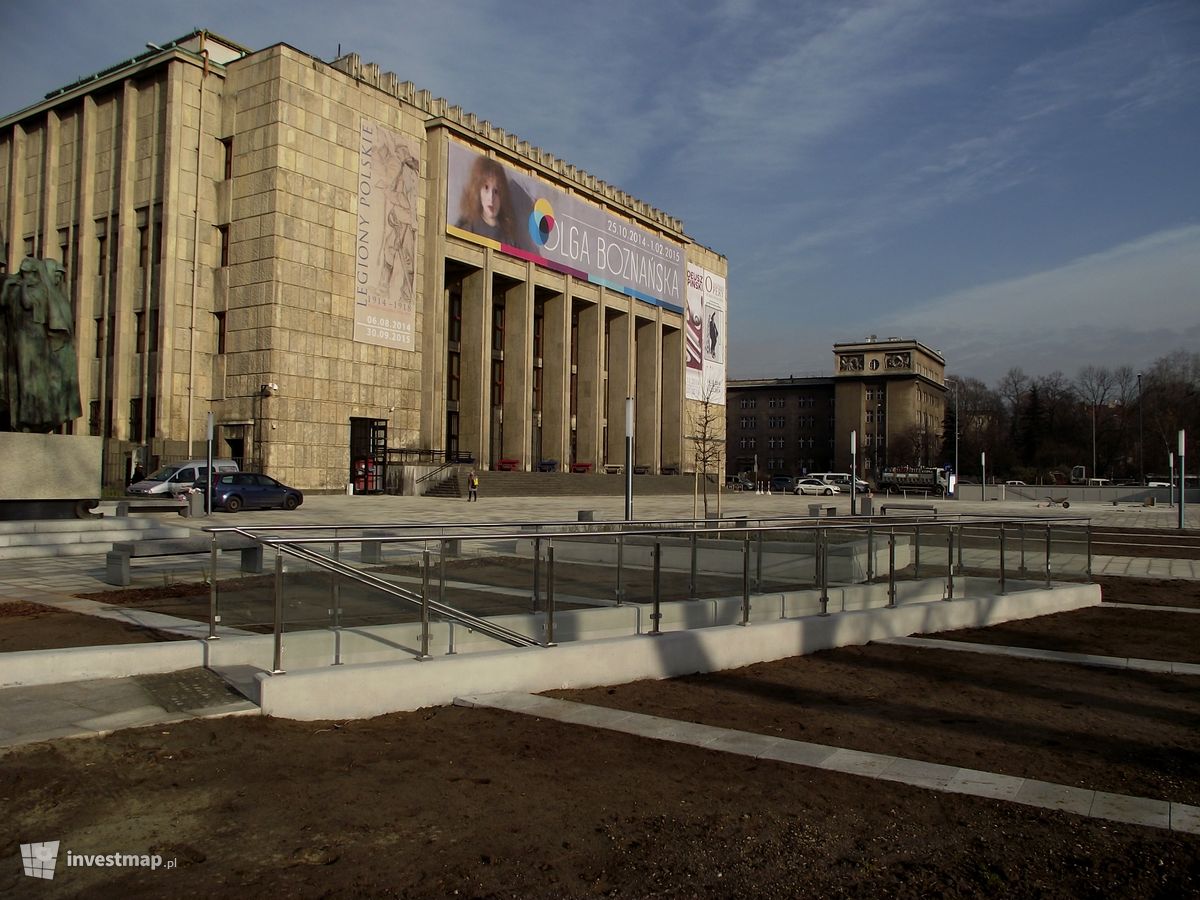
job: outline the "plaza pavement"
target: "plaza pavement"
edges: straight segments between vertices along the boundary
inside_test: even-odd
[[[525,695],[490,695],[463,699],[465,705],[489,706],[732,752],[947,791],[973,794],[1098,818],[1192,832],[1200,831],[1200,809],[1156,799],[1129,797],[886,756],[712,728]],[[167,724],[189,718],[257,714],[257,706],[241,697],[211,671],[194,669],[167,674],[1,689],[0,698],[0,750],[55,738],[96,736],[123,728]],[[198,531],[210,525],[337,525],[576,521],[580,510],[587,510],[599,521],[624,518],[624,497],[578,497],[483,498],[479,501],[375,496],[311,495],[299,510],[248,512],[193,519],[158,513],[163,519]],[[74,593],[105,590],[103,555],[0,562],[0,601],[23,600],[95,615],[114,615],[104,604],[70,597]],[[1029,502],[937,501],[938,514],[1087,518],[1097,525],[1142,528],[1174,528],[1178,522],[1176,509],[1079,503],[1067,511]],[[720,516],[763,517],[806,514],[810,498],[790,495],[723,494],[719,502]],[[1094,557],[1093,572],[1171,578],[1200,578],[1199,561]],[[634,497],[635,518],[661,521],[705,516],[702,501],[685,496]],[[838,514],[849,514],[849,497],[819,498],[823,506],[836,505]],[[1186,518],[1189,528],[1200,527],[1200,510],[1193,509]],[[707,516],[718,515],[718,500],[711,496]],[[236,553],[225,562],[234,574]],[[195,623],[181,623],[181,630],[196,630]],[[876,511],[887,500],[875,498]]]

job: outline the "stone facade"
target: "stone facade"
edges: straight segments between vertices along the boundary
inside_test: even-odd
[[[896,465],[939,465],[945,406],[945,362],[941,355],[915,340],[895,338],[834,344],[835,368],[833,376],[821,377],[733,380],[728,383],[727,427],[729,436],[729,460],[725,468],[728,476],[752,470],[756,458],[759,473],[795,475],[813,471],[851,471],[851,432],[857,432],[858,476],[876,478],[884,467]]]
[[[686,237],[680,221],[352,54],[328,64],[281,43],[256,52],[206,32],[197,32],[77,83],[0,121],[0,221],[9,271],[26,255],[54,257],[66,264],[75,308],[84,416],[64,430],[104,437],[110,472],[140,447],[155,461],[203,455],[209,412],[215,421],[215,451],[308,490],[341,490],[363,457],[397,459],[401,450],[428,459],[451,450],[487,468],[508,460],[528,471],[546,459],[596,472],[624,459],[624,397],[635,397],[635,463],[649,471],[688,468],[691,401],[684,400],[682,311],[447,232],[448,155],[452,144],[466,146],[682,250],[683,258],[725,277],[726,260]],[[364,121],[388,130],[416,149],[415,238],[405,248],[412,265],[411,347],[363,341],[356,276]]]

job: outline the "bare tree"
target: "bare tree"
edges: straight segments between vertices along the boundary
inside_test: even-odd
[[[725,451],[725,410],[723,405],[715,402],[721,386],[714,381],[705,385],[703,399],[693,402],[691,421],[692,428],[689,438],[693,446],[695,468],[701,482],[704,516],[707,520],[709,513],[709,471],[715,471],[719,477],[721,473],[720,463]]]
[[[1112,372],[1106,367],[1098,367],[1089,365],[1081,369],[1074,385],[1076,393],[1087,406],[1090,414],[1091,428],[1091,476],[1097,476],[1097,433],[1099,426],[1098,420],[1101,407],[1105,407],[1114,391],[1115,381]]]

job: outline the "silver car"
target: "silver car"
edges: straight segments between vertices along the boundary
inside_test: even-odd
[[[830,496],[841,493],[840,488],[836,485],[828,483],[816,478],[803,478],[796,481],[793,488],[793,492],[798,495],[819,495]]]

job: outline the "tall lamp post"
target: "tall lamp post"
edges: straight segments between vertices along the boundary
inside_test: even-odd
[[[1139,425],[1138,458],[1139,462],[1139,474],[1140,484],[1144,486],[1146,482],[1144,467],[1143,419],[1142,378],[1142,373],[1138,372],[1137,377]]]
[[[959,471],[959,436],[960,432],[959,409],[959,383],[957,379],[954,380],[954,406],[955,410],[954,431],[954,464],[955,486],[954,494],[955,499],[959,499],[958,482],[960,476]]]

